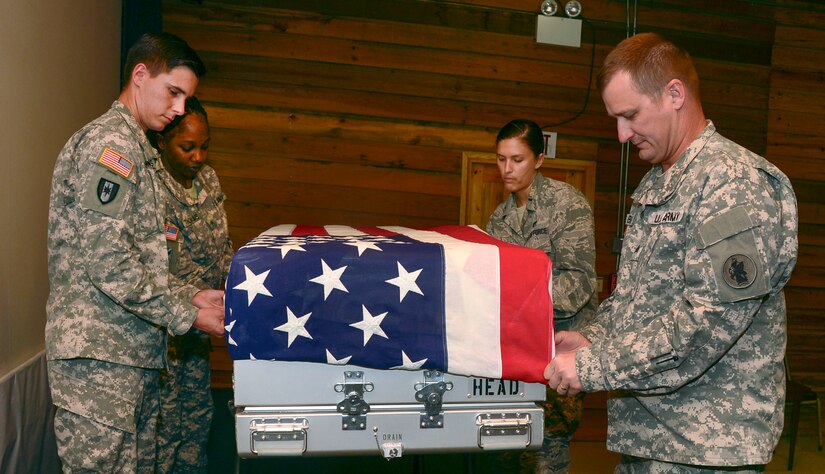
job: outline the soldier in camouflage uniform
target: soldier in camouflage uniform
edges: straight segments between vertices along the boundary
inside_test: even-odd
[[[783,361],[786,342],[786,315],[783,288],[794,268],[797,252],[797,205],[789,179],[767,160],[722,137],[704,115],[699,98],[698,78],[688,53],[655,34],[640,34],[622,41],[607,57],[598,79],[608,113],[617,119],[619,140],[635,144],[641,159],[654,165],[635,191],[622,249],[617,288],[601,306],[593,323],[576,332],[561,332],[556,336],[557,356],[544,372],[550,386],[562,393],[616,390],[608,405],[608,449],[624,454],[615,472],[761,472],[770,460],[782,430],[785,387]]]
[[[181,39],[169,34],[144,35],[130,50],[126,63],[124,87],[111,109],[73,135],[58,156],[51,186],[48,235],[48,262],[51,289],[47,305],[46,348],[51,395],[57,408],[54,422],[59,455],[65,472],[151,472],[154,468],[159,369],[165,362],[165,331],[181,335],[194,326],[220,336],[223,332],[222,292],[175,284],[168,279],[168,262],[164,232],[164,195],[155,174],[160,168],[158,157],[145,136],[146,129],[161,129],[182,111],[185,97],[193,94],[204,68],[194,51]]]
[[[180,284],[204,288],[220,288],[227,274],[233,252],[223,203],[225,199],[215,172],[206,162],[210,138],[207,114],[196,97],[186,99],[185,114],[177,117],[159,133],[149,132],[150,141],[159,150],[164,169],[158,174],[166,194],[166,240],[169,257],[170,278],[178,280]],[[207,472],[206,450],[209,436],[213,409],[210,387],[209,353],[211,348],[208,335],[194,328],[185,334],[168,338],[167,368],[161,371],[161,403],[158,421],[157,473]]]
[[[520,119],[507,123],[498,134],[497,143],[498,165],[507,190],[511,193],[508,199],[499,205],[490,218],[486,231],[496,238],[514,244],[545,251],[552,262],[553,283],[552,294],[555,331],[570,330],[592,318],[595,313],[597,298],[595,290],[595,248],[593,214],[586,198],[569,184],[544,177],[538,171],[543,162],[544,141],[540,127],[532,121]],[[523,452],[520,457],[521,470],[525,472],[564,473],[569,471],[570,461],[569,442],[580,421],[583,395],[575,397],[564,397],[549,389],[545,406],[545,437],[541,452]]]

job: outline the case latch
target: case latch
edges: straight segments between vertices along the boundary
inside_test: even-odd
[[[415,386],[416,392],[415,397],[418,402],[424,403],[425,412],[420,415],[420,428],[442,428],[444,423],[442,408],[443,396],[446,391],[452,390],[454,384],[449,381],[445,382],[443,373],[439,371],[424,371],[424,382],[416,383]]]
[[[363,398],[364,392],[371,392],[374,388],[373,382],[364,382],[364,371],[344,371],[344,383],[339,383],[335,384],[334,389],[336,392],[345,394],[345,398],[337,404],[337,411],[342,414],[342,430],[362,430],[366,429],[366,414],[370,411],[370,406]]]

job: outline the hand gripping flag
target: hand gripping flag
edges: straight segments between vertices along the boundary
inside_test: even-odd
[[[544,383],[543,371],[552,354],[551,263],[544,252],[502,242],[471,226],[445,226],[424,230],[396,227],[295,226],[283,224],[266,231],[240,249],[233,258],[226,286],[226,338],[232,359],[258,359],[347,364],[379,369],[433,369],[460,375]]]

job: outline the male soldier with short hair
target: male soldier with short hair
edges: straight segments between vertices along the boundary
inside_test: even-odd
[[[615,391],[608,404],[609,428],[607,448],[624,455],[615,472],[761,472],[771,458],[783,426],[784,384],[783,358],[786,344],[786,313],[783,289],[797,261],[797,203],[789,179],[768,161],[718,134],[713,123],[705,118],[699,97],[699,80],[688,52],[649,32],[623,40],[607,57],[598,79],[607,112],[617,120],[619,141],[634,143],[641,159],[654,165],[633,194],[633,205],[627,219],[616,289],[600,307],[594,321],[577,332],[559,332],[556,336],[557,357],[544,370],[550,386],[562,394],[574,395],[579,392]]]
[[[166,332],[182,335],[193,326],[214,335],[223,335],[223,292],[170,284],[164,230],[164,194],[156,174],[162,169],[157,155],[145,136],[146,129],[159,130],[184,111],[185,98],[194,94],[200,76],[206,71],[196,53],[181,39],[171,34],[145,34],[130,50],[126,62],[124,87],[109,111],[74,134],[58,156],[53,176],[49,208],[48,257],[51,289],[47,305],[46,344],[51,395],[56,406],[55,427],[59,455],[65,472],[151,472],[154,468],[159,368],[164,366]]]

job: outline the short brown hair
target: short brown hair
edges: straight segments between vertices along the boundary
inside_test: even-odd
[[[598,90],[603,93],[605,87],[618,72],[625,71],[630,75],[634,87],[638,92],[653,98],[660,96],[667,83],[673,79],[681,80],[690,93],[699,100],[699,79],[692,60],[687,51],[655,33],[641,33],[621,41],[608,55],[597,77]]]
[[[128,85],[134,68],[140,63],[145,64],[151,76],[154,77],[161,73],[167,72],[179,66],[186,66],[199,78],[205,74],[206,70],[205,66],[195,51],[181,38],[173,34],[160,32],[162,33],[147,33],[141,36],[131,47],[128,51],[123,71],[122,84],[124,88]]]

